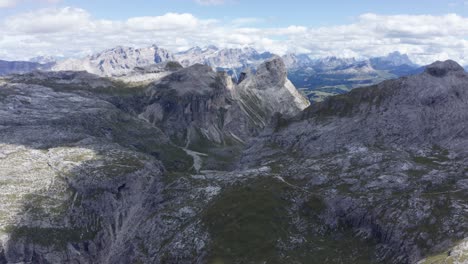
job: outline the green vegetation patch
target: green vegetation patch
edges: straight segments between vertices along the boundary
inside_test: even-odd
[[[232,187],[219,196],[206,210],[203,215],[203,221],[208,228],[212,238],[212,249],[210,258],[212,263],[248,263],[252,262],[257,263],[264,261],[271,263],[278,260],[277,247],[278,241],[287,238],[289,228],[287,210],[288,203],[283,196],[290,187],[271,178],[261,178],[245,184]]]
[[[0,100],[4,100],[7,96],[11,94],[11,92],[9,92],[8,93],[7,88],[3,87],[0,87]]]
[[[447,150],[435,145],[435,146],[432,147],[431,154],[430,156],[413,156],[412,159],[414,162],[425,166],[434,167],[439,167],[441,164],[450,160],[448,156],[449,154],[448,150]]]
[[[177,70],[184,68],[183,67],[179,62],[173,61],[168,61],[166,64],[166,70],[174,71]]]
[[[215,170],[226,171],[234,169],[234,165],[239,159],[243,150],[244,145],[240,142],[234,138],[227,135],[223,138],[223,142],[219,144],[213,142],[207,139],[200,131],[196,131],[196,135],[192,137],[190,144],[187,149],[206,154],[208,156],[203,157],[203,169],[208,170]]]
[[[130,155],[126,155],[123,153],[118,157],[109,161],[105,161],[105,164],[102,166],[100,166],[93,171],[98,175],[103,175],[106,177],[110,178],[135,172],[142,169],[144,166],[144,164],[139,157],[137,157]]]
[[[452,248],[450,250],[436,254],[430,256],[421,261],[420,264],[446,264],[463,263],[467,263],[468,261],[468,252],[459,250],[458,252],[454,252]]]
[[[88,83],[84,79],[83,83],[73,84],[67,84],[62,83],[60,79],[41,79],[29,78],[20,81],[23,83],[40,85],[51,88],[57,92],[64,92],[87,91],[91,91],[95,93],[104,95],[121,96],[132,96],[142,94],[146,90],[147,86],[140,84],[128,83],[118,80],[111,80],[104,78],[101,80],[108,80],[110,85],[101,86],[97,87],[93,87]]]
[[[289,252],[285,258],[287,260],[280,263],[296,263],[319,264],[325,263],[330,264],[341,264],[345,263],[362,264],[368,264],[387,263],[386,261],[377,261],[375,254],[375,241],[357,238],[352,230],[339,231],[335,230],[322,235],[312,234],[306,236],[307,242],[300,247]]]
[[[412,158],[414,162],[422,165],[434,167],[439,165],[435,159],[430,157],[418,156],[416,156]]]
[[[139,121],[126,117],[118,117],[121,119],[115,121],[112,125],[114,140],[120,144],[128,147],[129,146],[150,155],[163,162],[165,168],[169,171],[175,171],[184,172],[189,171],[193,164],[192,158],[184,152],[181,148],[174,145],[167,141],[161,131]]]
[[[423,176],[428,173],[427,171],[423,170],[421,170],[411,169],[407,171],[408,176],[414,177],[415,178],[419,178]]]
[[[349,93],[328,97],[322,102],[313,103],[309,108],[307,108],[303,114],[303,118],[307,119],[308,118],[315,117],[321,120],[321,119],[333,116],[352,116],[357,111],[361,111],[362,107],[359,107],[366,104],[367,108],[374,107],[379,107],[384,99],[391,96],[395,91],[392,81],[387,81],[377,85],[353,89]]]
[[[90,230],[86,228],[78,228],[74,229],[70,228],[44,228],[38,227],[16,226],[7,226],[4,231],[11,234],[11,239],[15,240],[24,239],[29,242],[35,243],[35,244],[48,247],[54,247],[61,250],[65,249],[68,243],[75,243],[94,239],[97,233],[97,231]]]

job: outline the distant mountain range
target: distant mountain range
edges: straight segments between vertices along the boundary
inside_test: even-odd
[[[124,78],[130,75],[134,77],[136,68],[144,68],[153,65],[170,61],[178,61],[182,66],[186,67],[197,64],[204,64],[212,67],[219,71],[225,71],[233,77],[234,81],[238,82],[244,71],[255,71],[258,66],[267,59],[271,59],[275,54],[268,52],[259,52],[252,48],[219,48],[215,46],[209,46],[204,48],[194,47],[186,51],[174,53],[154,45],[146,48],[116,47],[79,59],[68,59],[55,62],[53,58],[45,56],[35,58],[28,62],[14,62],[0,61],[0,76],[15,73],[23,73],[38,70],[67,71],[85,71],[105,77],[113,77]],[[356,87],[375,84],[385,80],[422,72],[424,68],[412,62],[407,55],[396,52],[384,56],[365,59],[331,57],[319,58],[312,58],[305,54],[287,54],[282,57],[288,71],[288,77],[294,85],[312,101],[320,101],[331,95],[345,93]],[[138,77],[129,80],[139,80],[146,79]]]
[[[27,73],[36,70],[48,70],[53,65],[51,64],[42,64],[37,62],[29,61],[8,61],[0,60],[0,76],[4,75],[15,74]]]
[[[261,53],[252,48],[230,48],[220,49],[214,46],[209,46],[203,49],[199,47],[195,47],[183,52],[177,53],[176,52],[175,57],[184,67],[198,63],[208,65],[217,69],[226,71],[231,74],[234,78],[238,78],[241,72],[247,68],[255,68],[264,61],[273,57],[274,53],[266,52]]]
[[[305,56],[299,56],[292,54],[284,56],[285,61],[289,61],[289,77],[296,87],[305,93],[311,101],[321,101],[326,97],[336,94],[343,94],[354,88],[362,86],[375,84],[385,80],[418,73],[423,71],[424,67],[416,64],[411,61],[406,54],[402,54],[398,52],[393,52],[386,56],[378,57],[362,60],[358,60],[354,58],[347,58],[329,57],[313,60]]]

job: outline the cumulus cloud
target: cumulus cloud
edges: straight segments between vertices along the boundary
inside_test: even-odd
[[[29,33],[33,34],[80,30],[80,28],[88,26],[91,22],[89,19],[89,14],[85,11],[81,9],[66,7],[68,8],[54,9],[43,9],[38,11],[21,14],[13,17],[8,18],[5,22],[5,25],[14,33]]]
[[[293,25],[285,27],[254,27],[258,22],[263,20],[256,18],[240,18],[228,21],[221,21],[210,19],[202,19],[188,13],[169,13],[159,16],[132,17],[126,20],[105,20],[93,18],[85,9],[68,8],[48,8],[11,16],[0,21],[0,59],[24,59],[38,55],[61,54],[68,56],[79,56],[120,45],[141,47],[156,44],[174,51],[180,51],[195,46],[215,45],[223,47],[241,47],[248,46],[281,54],[289,52],[303,52],[315,57],[330,56],[361,57],[380,56],[397,50],[408,55],[416,62],[426,64],[438,59],[453,59],[468,65],[468,40],[465,39],[468,34],[468,18],[453,14],[439,16],[419,15],[396,15],[386,16],[375,14],[364,14],[356,18],[353,23],[335,26],[319,27],[307,27],[299,25]]]
[[[159,31],[168,30],[166,31],[175,30],[189,30],[187,29],[195,30],[200,27],[203,27],[215,21],[213,20],[205,20],[203,21],[198,19],[192,15],[187,13],[182,14],[172,13],[168,13],[162,16],[146,17],[141,17],[131,18],[127,20],[126,24],[130,29],[140,31]]]

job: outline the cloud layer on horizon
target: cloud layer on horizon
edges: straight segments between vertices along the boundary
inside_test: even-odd
[[[332,56],[347,57],[367,57],[384,55],[393,51],[405,52],[417,63],[426,64],[436,60],[453,59],[463,64],[468,64],[468,39],[468,18],[453,14],[440,16],[424,15],[392,15],[364,14],[358,17],[351,23],[337,26],[317,27],[306,27],[298,25],[277,28],[256,26],[262,18],[238,18],[228,22],[211,19],[201,19],[189,13],[169,13],[158,16],[135,17],[124,20],[106,20],[93,18],[88,11],[78,8],[66,7],[41,9],[8,17],[0,21],[0,58],[14,60],[25,59],[40,55],[60,55],[68,57],[78,57],[119,45],[124,45],[140,47],[156,44],[173,51],[181,51],[196,45],[200,46],[213,45],[224,47],[236,47],[251,46],[260,50],[266,50],[280,54],[289,52],[306,53],[314,57]],[[199,2],[219,2],[217,0]],[[7,1],[0,0],[0,4]]]

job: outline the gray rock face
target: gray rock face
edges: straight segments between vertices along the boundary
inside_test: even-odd
[[[302,97],[287,79],[285,67],[281,59],[277,58],[266,62],[259,66],[256,74],[249,77],[238,85],[234,84],[228,74],[214,72],[210,66],[198,64],[185,68],[165,77],[151,86],[147,93],[149,100],[148,105],[140,116],[152,123],[161,127],[178,142],[184,142],[188,145],[190,140],[195,139],[200,136],[218,144],[225,143],[226,138],[236,141],[244,141],[255,134],[267,124],[275,112],[287,115],[296,114],[308,105],[308,101]]]
[[[287,69],[292,70],[310,67],[313,63],[313,61],[308,55],[304,54],[299,54],[289,53],[282,56],[282,57]]]
[[[72,71],[50,72],[34,71],[29,73],[23,74],[16,74],[6,77],[7,80],[14,83],[19,83],[42,84],[48,86],[61,87],[59,86],[65,87],[87,89],[95,89],[107,87],[111,86],[113,84],[112,80],[99,77],[99,76],[82,71],[83,72]]]
[[[143,113],[139,116],[160,127],[177,142],[181,142],[181,145],[190,144],[191,138],[195,139],[201,136],[213,142],[220,144],[224,142],[224,136],[228,136],[230,131],[225,129],[229,126],[229,122],[234,122],[230,108],[235,107],[229,90],[233,85],[229,77],[220,73],[216,73],[208,66],[198,64],[178,71],[167,76],[152,85],[147,92],[148,101]]]
[[[129,83],[149,83],[157,81],[170,74],[183,68],[178,62],[172,61],[165,61],[165,62],[149,65],[151,66],[140,67],[136,67],[131,71],[124,75],[118,76],[114,76],[113,79],[123,81]]]
[[[426,67],[425,72],[433,76],[439,77],[443,77],[449,73],[452,72],[464,73],[464,68],[454,61],[450,60],[443,62],[442,61],[438,61]]]
[[[167,61],[174,61],[174,56],[168,51],[154,45],[150,47],[144,48],[118,47],[104,51],[82,59],[70,59],[59,62],[51,68],[54,71],[85,71],[102,76],[117,76],[124,75],[132,71],[136,67],[143,67]]]
[[[311,104],[296,90],[292,83],[288,80],[286,68],[283,61],[279,56],[267,61],[259,66],[255,74],[247,74],[245,78],[234,91],[235,98],[238,98],[245,112],[249,114],[253,120],[264,126],[269,122],[274,113],[280,113],[286,116],[292,116],[297,114]]]
[[[401,53],[397,51],[391,53],[386,56],[381,57],[371,58],[370,61],[375,68],[378,69],[396,67],[405,65],[410,66],[416,66],[409,58],[407,54],[401,54]]]

